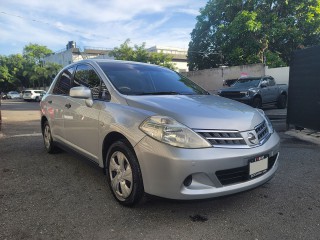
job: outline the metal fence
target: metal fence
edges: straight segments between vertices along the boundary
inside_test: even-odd
[[[312,129],[320,131],[320,46],[316,46],[301,50],[295,51],[293,54],[292,61],[290,65],[289,82],[289,89],[287,119],[287,123],[299,127]]]

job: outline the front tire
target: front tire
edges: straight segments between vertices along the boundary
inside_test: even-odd
[[[143,197],[144,193],[143,183],[142,178],[140,167],[136,156],[133,150],[128,142],[124,140],[119,140],[111,145],[108,151],[105,165],[108,182],[113,195],[117,201],[121,204],[125,206],[132,206],[140,202]]]
[[[286,108],[287,102],[287,96],[282,94],[283,95],[280,95],[277,103],[277,107],[280,109],[282,109]]]
[[[255,97],[252,102],[252,107],[257,108],[261,108],[262,104],[262,101],[260,97]]]

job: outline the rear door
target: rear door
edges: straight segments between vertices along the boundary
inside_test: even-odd
[[[84,86],[91,89],[94,103],[92,107],[87,107],[84,99],[68,97],[67,99],[65,111],[66,111],[65,124],[65,132],[67,140],[71,145],[71,146],[84,154],[88,157],[94,160],[98,160],[99,142],[99,117],[102,101],[104,101],[103,93],[106,89],[105,85],[91,65],[83,64],[79,64],[76,69],[73,82],[73,86]]]
[[[270,94],[269,83],[268,78],[263,78],[262,83],[263,83],[267,86],[263,87],[261,87],[261,91],[262,101],[263,104],[268,103],[269,103],[271,98]]]
[[[47,115],[50,124],[53,137],[65,143],[66,138],[64,128],[64,121],[66,116],[65,113],[65,109],[66,99],[69,93],[71,86],[71,81],[73,73],[75,68],[71,67],[63,71],[58,78],[51,94],[46,97],[44,103],[46,107]]]
[[[279,91],[278,87],[275,82],[275,80],[271,77],[268,78],[270,93],[270,102],[273,102],[277,101],[279,95]]]

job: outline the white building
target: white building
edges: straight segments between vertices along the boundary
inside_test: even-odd
[[[183,48],[179,48],[160,46],[154,46],[147,49],[148,52],[155,52],[160,53],[160,52],[171,55],[172,57],[172,61],[175,65],[176,69],[180,72],[186,72],[188,71],[187,58],[187,54],[188,50]]]
[[[50,55],[43,58],[44,64],[47,62],[51,62],[59,64],[63,66],[63,67],[75,62],[85,59],[93,58],[97,58],[114,59],[114,58],[109,56],[108,54],[111,50],[112,49],[101,48],[89,47],[84,47],[83,51],[81,48],[77,47],[75,42],[70,40],[66,46],[66,49],[63,49]]]
[[[66,49],[61,50],[43,58],[43,63],[50,62],[57,63],[63,66],[63,67],[72,63],[85,59],[93,58],[104,59],[115,59],[109,56],[109,52],[113,49],[100,48],[90,47],[84,47],[83,51],[80,47],[77,47],[75,41],[69,41],[67,45],[66,44]],[[180,48],[176,48],[160,46],[154,46],[146,50],[149,52],[154,52],[168,54],[172,56],[172,62],[175,66],[177,71],[182,72],[188,72],[187,59],[187,49]]]

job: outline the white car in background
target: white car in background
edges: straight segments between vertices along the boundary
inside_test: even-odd
[[[37,101],[37,102],[41,101],[42,97],[46,94],[46,92],[42,90],[25,90],[23,95],[23,99],[26,101]]]
[[[16,91],[11,91],[7,93],[7,98],[10,99],[19,99],[20,98],[20,94]]]

